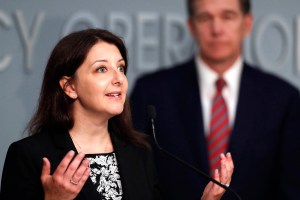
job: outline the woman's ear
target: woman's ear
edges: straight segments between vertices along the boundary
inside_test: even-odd
[[[77,99],[78,96],[75,89],[74,85],[72,84],[71,77],[65,76],[64,76],[60,79],[59,83],[62,89],[65,93],[68,96],[73,99]]]

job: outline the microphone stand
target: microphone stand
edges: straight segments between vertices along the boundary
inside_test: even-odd
[[[151,125],[152,129],[152,131],[155,143],[158,149],[175,160],[186,166],[187,166],[192,169],[197,173],[199,174],[210,181],[211,181],[219,186],[223,188],[227,191],[229,191],[239,200],[241,200],[241,197],[234,191],[225,185],[207,175],[207,174],[198,169],[189,163],[181,159],[167,151],[160,146],[157,140],[155,131],[154,120],[155,117],[151,115],[154,115],[155,111],[153,110],[153,112],[154,113],[150,114]],[[154,108],[152,105],[153,108],[151,109],[155,109]]]

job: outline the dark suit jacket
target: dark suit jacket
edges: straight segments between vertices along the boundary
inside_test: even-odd
[[[6,158],[4,166],[2,178],[0,200],[14,200],[18,199],[35,200],[39,200],[44,199],[44,194],[40,179],[42,164],[42,158],[47,157],[51,163],[51,171],[53,172],[62,159],[69,150],[76,150],[67,131],[60,131],[49,133],[43,133],[28,137],[12,144],[9,148]],[[160,195],[158,189],[151,153],[146,148],[137,147],[122,140],[115,135],[111,133],[114,149],[116,155],[121,178],[124,199],[131,200],[138,200],[145,199],[149,200],[160,199]],[[91,184],[93,184],[89,178],[76,199],[81,200],[85,200],[100,199],[96,191],[96,187]]]
[[[299,184],[300,176],[300,103],[299,91],[284,81],[272,75],[262,72],[244,63],[242,74],[236,117],[230,140],[229,150],[233,156],[235,168],[231,186],[244,200],[293,199],[300,199],[300,188]],[[196,72],[196,66],[194,60],[190,60],[184,63],[169,69],[165,69],[143,77],[137,80],[131,96],[133,119],[136,128],[145,132],[150,132],[148,128],[149,123],[146,114],[146,105],[155,105],[157,114],[156,125],[156,132],[159,143],[163,148],[194,165],[208,174],[207,146],[205,137],[198,83]],[[200,199],[206,181],[196,173],[187,167],[165,156],[161,152],[157,152],[156,156],[161,187],[167,198],[174,200],[179,199],[196,200]],[[226,194],[223,199],[235,199]]]

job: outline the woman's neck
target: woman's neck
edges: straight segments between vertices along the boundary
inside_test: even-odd
[[[75,122],[73,128],[69,130],[70,135],[76,148],[78,152],[82,152],[87,154],[96,153],[105,153],[112,152],[113,150],[109,132],[108,131],[108,122],[104,124],[96,124],[84,122],[77,122],[79,121]]]

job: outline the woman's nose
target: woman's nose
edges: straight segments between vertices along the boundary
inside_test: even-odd
[[[122,85],[123,83],[124,77],[123,72],[117,71],[119,70],[115,70],[113,71],[113,75],[112,84],[115,85]]]

